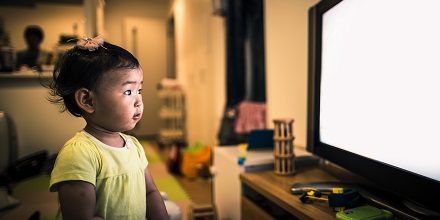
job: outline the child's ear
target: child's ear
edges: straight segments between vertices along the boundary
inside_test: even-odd
[[[82,89],[78,89],[75,93],[75,100],[77,104],[84,112],[88,113],[92,113],[94,112],[94,108],[93,103],[91,91],[85,88],[80,88]]]

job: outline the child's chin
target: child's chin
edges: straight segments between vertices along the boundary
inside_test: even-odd
[[[129,127],[125,129],[125,132],[130,131],[132,131],[135,127],[136,124],[134,124],[134,125]]]

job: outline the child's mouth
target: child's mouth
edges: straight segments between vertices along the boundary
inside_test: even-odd
[[[141,117],[141,113],[138,113],[134,115],[133,118],[135,120],[139,120]]]

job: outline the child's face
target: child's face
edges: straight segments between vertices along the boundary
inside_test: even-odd
[[[93,105],[94,111],[90,119],[97,125],[108,131],[115,132],[121,132],[130,130],[134,128],[137,122],[141,119],[143,110],[143,105],[141,92],[143,80],[143,72],[141,68],[136,69],[127,69],[112,71],[105,74],[94,94]]]

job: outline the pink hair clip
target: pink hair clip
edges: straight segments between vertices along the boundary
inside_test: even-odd
[[[77,44],[78,48],[90,51],[94,51],[100,47],[101,47],[105,49],[108,49],[103,46],[104,42],[104,40],[102,37],[98,36],[97,37],[91,38],[79,38],[81,37],[76,38],[77,40]]]

